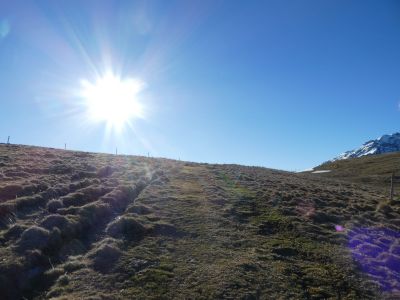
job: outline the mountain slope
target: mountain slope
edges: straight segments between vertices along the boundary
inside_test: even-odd
[[[390,135],[384,135],[377,139],[368,141],[359,148],[345,152],[340,155],[332,160],[333,161],[341,160],[351,158],[355,158],[364,156],[368,155],[381,154],[400,151],[400,133],[395,133]]]
[[[368,185],[381,190],[388,194],[392,172],[398,177],[400,174],[400,153],[396,152],[397,153],[390,153],[378,155],[372,155],[349,159],[327,162],[313,169],[315,171],[329,170],[330,172],[317,174],[320,176],[327,178],[334,178],[356,183],[368,184]]]
[[[23,296],[29,299],[208,299],[212,298],[239,299],[380,299],[395,296],[400,287],[399,259],[396,232],[400,231],[400,208],[395,205],[380,205],[386,198],[373,188],[306,174],[296,174],[262,168],[227,165],[198,164],[133,156],[119,156],[58,150],[14,145],[0,145],[0,294],[2,299],[17,299]]]

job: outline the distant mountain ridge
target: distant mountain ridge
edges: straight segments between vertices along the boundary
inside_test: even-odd
[[[399,132],[389,135],[384,135],[374,140],[367,141],[360,147],[356,149],[348,151],[343,153],[331,160],[331,161],[335,161],[340,160],[360,157],[368,155],[373,155],[400,151],[400,134]]]

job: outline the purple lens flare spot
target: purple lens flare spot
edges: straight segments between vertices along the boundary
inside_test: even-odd
[[[343,226],[339,225],[335,225],[335,230],[338,232],[343,232],[345,229]]]
[[[390,292],[395,292],[400,290],[400,260],[399,249],[397,246],[400,240],[400,233],[390,229],[384,228],[358,228],[356,229],[348,230],[348,246],[352,254],[353,260],[357,262],[363,272],[369,275],[373,280],[377,282],[383,291]],[[336,224],[335,229],[338,231],[343,228],[342,226]]]

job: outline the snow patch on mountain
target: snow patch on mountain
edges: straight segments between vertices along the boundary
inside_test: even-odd
[[[331,172],[331,170],[330,170],[317,170],[310,173],[314,174],[327,173]]]
[[[332,160],[333,161],[351,158],[361,157],[367,155],[381,154],[385,153],[394,152],[400,151],[400,133],[395,133],[390,135],[384,135],[377,139],[368,141],[359,148],[345,152],[341,154]]]

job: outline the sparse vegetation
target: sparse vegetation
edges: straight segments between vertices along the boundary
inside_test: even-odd
[[[379,155],[365,156],[353,159],[340,160],[332,162],[328,162],[319,166],[314,170],[331,170],[331,172],[319,174],[317,175],[319,176],[336,179],[344,179],[347,181],[366,185],[383,190],[389,195],[390,178],[392,173],[394,173],[398,176],[400,176],[400,155],[399,151],[394,153],[390,153]],[[398,188],[397,195],[400,195],[400,188]]]
[[[199,164],[140,157],[116,156],[11,145],[0,145],[1,168],[0,197],[0,294],[2,299],[133,299],[190,299],[231,298],[246,299],[380,299],[395,297],[399,286],[398,251],[395,232],[400,230],[400,204],[389,202],[380,185],[344,175],[347,171],[338,165],[332,174],[298,174],[254,167]],[[392,233],[382,237],[376,229],[367,244],[365,229],[378,226]],[[377,176],[386,176],[386,171],[378,169]],[[373,168],[368,168],[368,176],[373,176]],[[362,168],[362,161],[355,161]]]

